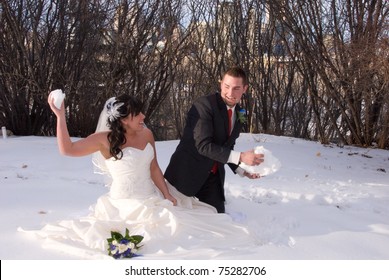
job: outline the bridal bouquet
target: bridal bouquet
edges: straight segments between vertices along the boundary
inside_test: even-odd
[[[143,240],[143,236],[138,235],[134,235],[130,236],[129,231],[126,227],[125,235],[123,236],[120,232],[111,231],[111,238],[107,238],[108,244],[108,254],[116,259],[129,258],[140,256],[137,254],[138,250],[143,246],[138,244]]]

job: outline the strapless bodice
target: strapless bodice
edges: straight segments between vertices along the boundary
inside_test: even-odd
[[[126,198],[144,198],[154,193],[155,193],[155,187],[151,180],[150,169],[150,164],[154,157],[154,151],[152,146],[149,142],[143,150],[131,147],[122,148],[123,156],[119,161],[112,158],[106,160],[106,164],[113,179],[110,189],[110,196],[117,199]]]

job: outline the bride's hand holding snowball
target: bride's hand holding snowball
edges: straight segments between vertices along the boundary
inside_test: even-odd
[[[65,94],[61,91],[63,90],[53,90],[55,91],[51,91],[48,97],[48,105],[49,103],[51,110],[56,114],[54,115],[58,116],[61,114],[61,110],[63,114],[64,112],[64,103],[63,101],[65,97]]]

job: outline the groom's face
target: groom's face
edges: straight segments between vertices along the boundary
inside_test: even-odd
[[[243,79],[227,75],[225,75],[223,79],[220,83],[221,83],[221,96],[225,103],[230,107],[232,107],[239,103],[243,94],[246,92],[248,86],[243,84]]]

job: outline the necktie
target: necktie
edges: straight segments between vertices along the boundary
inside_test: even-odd
[[[228,132],[229,136],[231,134],[232,122],[232,109],[228,109]]]

